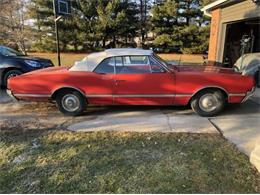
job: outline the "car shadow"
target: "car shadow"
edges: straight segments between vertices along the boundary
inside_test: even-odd
[[[228,104],[221,114],[218,116],[220,117],[233,115],[238,116],[249,116],[256,115],[260,113],[260,105],[253,101],[254,100],[249,99],[249,100],[241,104]]]
[[[129,112],[155,112],[160,111],[166,114],[170,113],[181,114],[189,114],[191,111],[190,107],[186,106],[141,106],[143,105],[137,106],[121,105],[105,106],[101,106],[89,105],[83,115],[91,115],[89,114],[97,115],[101,115],[118,113]]]
[[[9,94],[7,94],[5,89],[0,89],[0,103],[5,103],[13,101],[12,100],[12,98],[7,95]]]
[[[170,115],[179,115],[188,116],[195,115],[195,114],[190,107],[191,106],[130,106],[126,105],[110,106],[101,106],[89,105],[83,115],[81,116],[94,115],[102,115],[119,113],[136,112],[140,112],[149,113],[161,111],[159,112]],[[217,116],[216,117],[238,116],[250,116],[255,115],[260,113],[260,105],[255,102],[251,100],[248,100],[248,101],[242,104],[228,104],[223,111]]]

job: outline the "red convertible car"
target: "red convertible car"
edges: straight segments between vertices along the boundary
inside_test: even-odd
[[[224,107],[226,103],[243,103],[253,93],[255,84],[253,77],[248,76],[244,76],[231,69],[227,69],[211,66],[176,66],[168,64],[150,50],[134,49],[110,49],[105,51],[91,54],[71,67],[63,67],[49,68],[35,71],[9,79],[8,84],[9,94],[19,100],[42,101],[56,101],[58,107],[61,112],[67,115],[80,115],[86,108],[87,104],[105,105],[191,105],[192,109],[198,114],[202,116],[212,116],[218,114]]]

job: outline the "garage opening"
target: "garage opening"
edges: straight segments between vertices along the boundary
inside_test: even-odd
[[[239,22],[231,23],[227,24],[226,33],[226,37],[224,49],[223,62],[224,67],[233,67],[238,58],[244,54],[249,53],[253,53],[260,52],[260,18],[255,19],[245,20]]]

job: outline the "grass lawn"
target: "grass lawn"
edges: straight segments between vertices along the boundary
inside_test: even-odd
[[[187,64],[185,63],[199,64],[203,63],[203,59],[202,55],[198,54],[191,55],[185,54],[158,54],[164,59],[170,61],[177,61],[181,60],[181,62]],[[79,53],[61,53],[61,61],[62,65],[68,66],[73,65],[75,61],[77,61],[81,60],[89,54]],[[29,53],[29,55],[46,58],[51,59],[56,66],[58,64],[57,61],[56,53]]]
[[[2,130],[0,132],[0,193],[251,193],[260,192],[260,176],[249,162],[248,158],[237,150],[234,146],[218,135],[179,134],[139,133],[100,132],[96,133],[73,133],[64,131],[38,130],[33,129],[29,130]]]

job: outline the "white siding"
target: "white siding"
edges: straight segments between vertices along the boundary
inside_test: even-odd
[[[252,2],[252,0],[246,0],[239,3],[226,7],[222,9],[221,20],[222,23],[228,22],[232,22],[238,20],[242,20],[247,18],[251,18],[260,17],[260,5]]]

